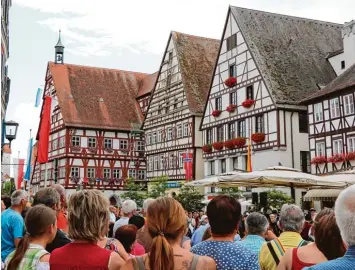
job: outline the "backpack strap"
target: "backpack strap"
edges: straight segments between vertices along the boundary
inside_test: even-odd
[[[196,270],[196,267],[198,262],[199,256],[195,254],[194,253],[192,260],[191,265],[189,269],[190,270]]]
[[[277,266],[279,266],[277,265],[281,262],[280,261],[271,243],[272,242],[267,242],[267,245],[272,256]]]

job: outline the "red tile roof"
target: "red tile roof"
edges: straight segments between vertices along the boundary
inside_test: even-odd
[[[138,92],[137,97],[138,98],[142,97],[148,94],[150,94],[153,89],[159,72],[155,72],[155,73],[149,75],[144,78]]]
[[[48,67],[52,76],[64,122],[66,126],[104,129],[131,130],[133,125],[140,125],[143,120],[138,103],[136,101],[137,94],[140,92],[148,93],[151,84],[147,81],[147,77],[152,77],[149,74],[118,70],[67,64],[57,64],[50,62]]]

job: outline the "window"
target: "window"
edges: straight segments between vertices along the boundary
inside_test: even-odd
[[[134,178],[135,180],[136,176],[136,170],[132,169],[129,169],[128,172],[128,177],[130,178]]]
[[[260,116],[256,116],[255,119],[255,131],[261,133],[265,132],[264,131],[264,115],[258,115]]]
[[[157,170],[158,168],[158,164],[159,166],[158,161],[158,156],[154,156],[154,168],[152,169]]]
[[[80,146],[80,137],[78,136],[73,136],[71,142],[73,147],[74,146]]]
[[[323,112],[322,103],[316,103],[318,104],[314,104],[315,121],[316,122],[323,121]]]
[[[154,143],[155,145],[157,137],[157,133],[156,132],[152,132],[152,140],[151,140],[153,145]]]
[[[189,135],[189,123],[184,123],[183,129],[183,133],[184,137],[188,137]]]
[[[345,61],[341,61],[341,69],[345,69]]]
[[[354,101],[353,94],[349,94],[349,95],[344,96],[344,113],[345,115],[354,114]]]
[[[227,160],[223,159],[221,161],[221,173],[226,173],[226,161]]]
[[[65,146],[65,137],[61,137],[59,140],[59,148],[64,148]]]
[[[210,172],[209,170],[210,174],[211,175],[215,175],[215,161],[210,161],[209,163],[210,167],[209,165]]]
[[[165,168],[164,167],[164,163],[165,159],[164,155],[161,155],[160,158],[159,168],[160,170],[164,170]]]
[[[52,150],[56,150],[58,147],[58,140],[56,139],[54,139],[52,143]]]
[[[170,108],[170,102],[168,101],[166,101],[166,105],[165,112],[168,113]]]
[[[174,109],[177,109],[178,105],[178,101],[177,97],[174,101]]]
[[[340,112],[339,99],[337,98],[335,98],[330,100],[330,112],[331,118],[335,118],[340,116]]]
[[[334,140],[333,143],[333,153],[336,154],[342,154],[343,152],[343,146],[342,139],[337,139],[339,140]]]
[[[210,187],[210,193],[216,193],[216,188],[214,187]]]
[[[182,136],[182,125],[180,124],[178,125],[177,126],[177,138],[181,138]]]
[[[250,85],[246,87],[246,98],[249,99],[254,99],[254,92],[253,85]]]
[[[347,145],[348,153],[353,152],[355,152],[355,137],[351,137],[347,139]]]
[[[96,138],[90,137],[88,139],[88,147],[95,148],[96,148]]]
[[[178,164],[179,162],[179,168],[183,168],[183,152],[179,152],[179,159]]]
[[[147,144],[148,145],[152,144],[151,143],[151,135],[149,132],[146,137],[147,139],[146,138]]]
[[[72,167],[71,170],[71,177],[79,177],[80,176],[79,173],[79,167]]]
[[[111,176],[111,169],[109,168],[104,168],[103,171],[103,177],[106,178],[110,178]]]
[[[157,142],[162,142],[162,137],[163,131],[161,130],[159,130],[157,136]]]
[[[224,131],[223,126],[219,126],[218,128],[217,126],[217,142],[223,142],[224,140]]]
[[[172,140],[172,129],[170,126],[167,130],[167,140]]]
[[[169,52],[168,61],[170,64],[172,62],[173,56],[173,52],[171,52],[173,51]]]
[[[320,143],[316,143],[316,156],[325,156],[325,143],[323,142],[318,142]]]
[[[59,167],[59,178],[65,178],[65,167],[61,167],[60,169]]]
[[[238,137],[246,137],[246,124],[245,120],[242,120],[238,121]]]
[[[302,111],[298,113],[299,117],[299,132],[302,133],[308,133],[308,115],[307,111]]]
[[[217,97],[216,99],[215,97],[215,110],[222,110],[222,99],[221,97]]]
[[[237,92],[233,92],[231,93],[230,94],[230,105],[237,105]]]
[[[162,105],[158,105],[158,114],[161,114],[162,109]]]
[[[174,155],[170,154],[172,155],[169,155],[169,168],[175,168],[175,160]]]
[[[206,144],[212,144],[212,129],[207,129],[206,132]]]
[[[149,171],[153,171],[153,159],[154,158],[150,157],[148,159],[148,169]]]
[[[237,46],[237,35],[235,34],[231,36],[226,39],[227,47],[227,51],[231,50]]]
[[[121,178],[120,175],[120,170],[118,169],[114,169],[113,172],[113,177],[114,179],[118,179]]]
[[[310,155],[311,154],[307,151],[300,151],[300,159],[301,171],[305,173],[311,173]]]
[[[45,170],[41,171],[40,176],[40,180],[45,180],[45,171],[43,171]]]
[[[228,139],[232,139],[235,138],[235,123],[232,123],[228,124]]]
[[[236,77],[236,66],[237,65],[233,64],[229,66],[229,77]]]
[[[144,142],[142,141],[137,141],[136,148],[137,146],[136,150],[137,148],[137,151],[144,151]]]
[[[145,178],[145,171],[143,170],[138,170],[138,180],[144,180]]]
[[[128,141],[126,140],[120,140],[120,149],[128,149]]]
[[[47,172],[47,180],[50,179],[52,179],[52,169],[48,169]]]
[[[233,170],[238,170],[238,157],[233,157]]]
[[[112,149],[112,139],[105,138],[104,141],[104,148],[107,149],[105,148]]]
[[[87,177],[90,178],[95,178],[95,168],[87,168]]]

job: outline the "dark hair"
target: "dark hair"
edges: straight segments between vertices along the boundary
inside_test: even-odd
[[[36,194],[35,194],[33,203],[32,205],[34,206],[38,204],[42,204],[48,207],[53,208],[56,204],[58,205],[60,201],[60,196],[56,189],[55,189],[51,187],[48,187],[40,189]]]
[[[234,198],[230,196],[223,195],[219,195],[210,201],[207,207],[207,214],[212,233],[213,235],[224,236],[231,234],[236,231],[239,222],[241,217],[241,206],[239,202]]]
[[[29,247],[30,241],[32,237],[38,237],[44,234],[50,225],[54,225],[56,221],[56,216],[55,211],[43,205],[38,205],[31,208],[28,212],[25,219],[25,224],[27,232],[24,236],[20,241],[16,249],[14,254],[9,263],[7,269],[10,270],[16,270],[24,256],[25,253]]]
[[[1,195],[1,200],[3,201],[6,208],[7,210],[10,206],[11,208],[11,198],[9,196],[5,195],[3,195],[2,197]]]
[[[305,220],[308,221],[312,221],[311,213],[310,212],[305,215]]]
[[[131,224],[136,226],[137,230],[141,229],[144,226],[145,222],[144,218],[140,216],[136,215],[132,215],[134,216],[130,217],[128,224]]]
[[[116,230],[115,237],[123,246],[125,249],[127,253],[131,253],[132,249],[131,248],[132,244],[135,242],[137,233],[137,229],[135,225],[128,224],[130,225],[125,225],[120,227]]]
[[[317,247],[324,255],[328,260],[332,260],[344,256],[346,250],[341,236],[340,231],[337,225],[334,211],[330,209],[323,209],[317,216],[314,224],[315,236],[315,242]]]
[[[208,240],[211,236],[211,228],[210,227],[206,229],[203,235],[202,240],[203,241]]]

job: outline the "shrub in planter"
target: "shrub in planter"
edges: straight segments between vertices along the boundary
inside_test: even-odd
[[[213,147],[214,149],[219,151],[222,150],[224,145],[223,142],[215,142],[214,144],[213,142]]]
[[[242,102],[242,106],[245,108],[249,108],[253,105],[254,105],[256,101],[252,99],[248,99]]]
[[[234,77],[230,77],[228,78],[224,81],[224,83],[225,85],[230,88],[236,85],[237,83],[237,79]]]
[[[234,139],[233,138],[233,142],[236,147],[239,148],[243,147],[246,143],[246,139],[243,137],[238,137]]]
[[[233,149],[235,146],[233,139],[229,140],[228,140],[224,142],[224,147],[229,149]]]
[[[316,157],[311,160],[311,164],[322,164],[327,163],[327,158],[324,156],[318,156]]]
[[[233,104],[232,104],[228,106],[227,106],[226,110],[231,113],[232,112],[234,112],[237,106]]]
[[[260,143],[264,141],[265,139],[265,134],[263,133],[256,133],[252,134],[251,138],[253,142],[258,143]]]
[[[207,153],[211,153],[212,151],[212,145],[211,144],[207,144],[202,147],[203,152]]]
[[[332,164],[345,161],[345,155],[341,154],[336,154],[328,158],[328,163],[334,163]]]
[[[216,117],[217,117],[221,114],[221,110],[214,110],[212,113],[213,116]]]

